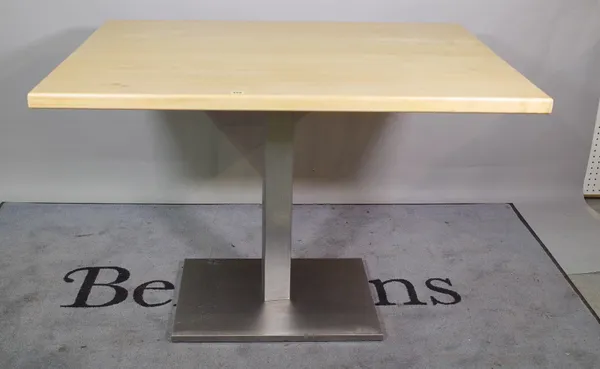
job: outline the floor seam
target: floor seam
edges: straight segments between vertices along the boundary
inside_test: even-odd
[[[596,271],[594,272],[578,273],[574,273],[568,275],[570,276],[580,276],[595,275],[599,275],[600,277],[600,271]]]
[[[600,325],[600,317],[574,282],[561,266],[556,259],[537,234],[529,224],[514,204],[510,203],[512,209],[522,223],[542,248],[550,259],[554,264],[559,271],[563,276],[571,288],[580,299],[584,305]]]

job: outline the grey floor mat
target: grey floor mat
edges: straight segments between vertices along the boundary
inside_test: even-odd
[[[6,203],[0,211],[0,368],[317,368],[600,368],[600,325],[509,204],[445,205],[294,206],[294,257],[363,257],[367,265],[374,301],[387,332],[383,342],[352,343],[290,343],[202,344],[172,343],[167,340],[174,290],[180,263],[186,257],[210,258],[261,257],[261,207],[251,205],[179,206],[157,205],[63,205]],[[112,282],[121,277],[118,295],[112,287],[94,286],[84,292],[84,280],[96,274],[96,284]],[[135,291],[137,287],[152,280],[156,290]],[[374,287],[387,281],[384,295]],[[416,294],[408,296],[412,285]]]

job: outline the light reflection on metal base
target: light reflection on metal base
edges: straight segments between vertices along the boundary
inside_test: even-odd
[[[291,270],[291,300],[263,301],[261,259],[186,259],[181,279],[171,338],[172,342],[309,341],[349,341],[382,340],[383,335],[363,264],[362,259],[292,259]]]

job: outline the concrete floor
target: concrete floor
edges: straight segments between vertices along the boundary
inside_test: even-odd
[[[179,265],[184,258],[253,258],[261,255],[261,215],[259,206],[93,205],[5,204],[0,212],[0,314],[0,368],[86,368],[90,369],[129,368],[254,368],[285,367],[289,369],[360,367],[377,368],[479,369],[484,368],[595,368],[600,361],[600,327],[538,242],[510,206],[503,204],[437,205],[297,206],[294,215],[294,256],[322,258],[361,257],[371,278],[381,283],[396,282],[372,297],[384,302],[377,305],[386,333],[385,342],[329,344],[314,343],[260,344],[170,344],[167,335]],[[239,305],[226,307],[225,311],[238,311]],[[223,286],[219,280],[206,282]]]
[[[553,255],[591,306],[600,316],[600,258],[595,257],[598,251],[591,250],[600,248],[600,238],[596,244],[595,237],[587,237],[589,241],[585,243],[585,247],[580,248],[572,247],[578,243],[564,238],[558,239],[553,246],[552,241],[552,237],[546,238],[549,229],[553,229],[553,226],[546,227],[547,229],[537,229],[536,224],[532,224],[533,228],[546,244]],[[545,212],[544,209],[536,213],[523,211],[525,207],[517,206],[523,212],[526,220],[531,223],[535,223],[535,217]],[[595,199],[587,199],[586,201],[590,208],[594,210],[600,214],[600,198]],[[589,223],[580,230],[589,233],[589,229],[594,227],[593,223]],[[564,229],[555,229],[556,234],[565,234]],[[567,251],[564,247],[565,241],[572,245]],[[572,219],[575,224],[581,225],[577,219]],[[557,226],[562,222],[555,222]],[[568,223],[565,227],[571,228]],[[550,207],[551,211],[556,209]],[[571,218],[567,215],[566,219]],[[585,263],[585,267],[581,266]]]
[[[570,274],[569,276],[585,298],[598,315],[600,315],[600,268],[597,272],[580,274]],[[600,199],[586,199],[589,206],[600,214]],[[600,240],[598,240],[598,247],[600,247]]]

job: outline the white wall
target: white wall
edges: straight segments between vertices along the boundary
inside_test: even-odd
[[[0,201],[125,202],[260,202],[260,179],[261,127],[258,116],[227,114],[216,126],[202,112],[78,111],[28,110],[25,94],[106,19],[247,19],[369,21],[449,21],[463,24],[532,81],[556,99],[552,116],[530,116],[419,114],[374,115],[370,114],[312,114],[298,126],[295,202],[354,202],[516,201],[581,193],[600,90],[600,5],[599,1],[547,0],[418,0],[315,0],[293,1],[261,0],[248,1],[136,0],[1,0],[0,13]]]

